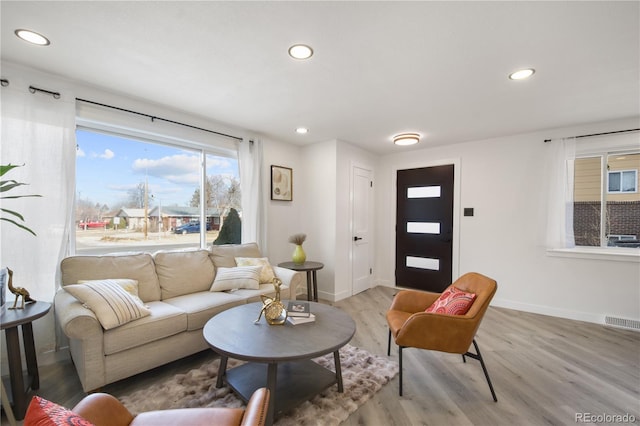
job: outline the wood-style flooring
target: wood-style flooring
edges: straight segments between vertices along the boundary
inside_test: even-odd
[[[345,425],[397,426],[414,425],[566,425],[582,423],[591,416],[634,416],[634,424],[640,424],[640,333],[622,329],[499,308],[490,307],[476,337],[498,397],[498,403],[493,402],[479,363],[472,359],[462,362],[461,356],[413,349],[404,349],[404,396],[399,397],[397,376],[347,419]],[[356,320],[357,330],[351,344],[386,357],[387,331],[385,313],[396,290],[384,287],[376,287],[334,304],[348,312]],[[53,365],[40,366],[40,396],[71,407],[85,396],[70,360]],[[101,390],[120,397],[195,367],[214,356],[212,352],[206,351],[105,387]],[[616,417],[605,417],[597,424],[615,424]],[[391,358],[397,360],[397,347],[392,344]]]

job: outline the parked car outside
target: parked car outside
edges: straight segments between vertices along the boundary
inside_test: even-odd
[[[106,228],[107,225],[109,225],[109,221],[92,221],[82,222],[82,221],[78,223],[78,225],[79,229],[83,229],[84,230],[89,229],[102,228]]]
[[[177,234],[198,233],[200,232],[200,222],[189,222],[187,223],[179,226],[175,228],[174,233]],[[206,227],[207,231],[211,231],[211,225],[207,221]]]

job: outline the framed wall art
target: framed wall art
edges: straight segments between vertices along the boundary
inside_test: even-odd
[[[292,201],[292,169],[290,168],[273,165],[271,167],[271,200],[288,201]]]

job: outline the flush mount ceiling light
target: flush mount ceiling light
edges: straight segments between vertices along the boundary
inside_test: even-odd
[[[301,134],[305,134],[309,132],[309,129],[304,127],[300,127],[296,128],[296,133]]]
[[[404,133],[393,136],[393,140],[394,144],[401,146],[406,146],[413,145],[418,143],[420,139],[420,135],[416,133]]]
[[[531,68],[527,68],[529,69],[523,69],[516,71],[509,75],[509,79],[516,80],[520,80],[525,79],[530,77],[535,73],[535,69]]]
[[[50,44],[50,42],[47,38],[40,34],[29,30],[22,29],[18,29],[14,32],[17,37],[23,40],[36,45],[45,46]]]
[[[295,44],[289,48],[288,53],[292,58],[302,60],[310,58],[313,54],[313,49],[307,45],[301,44]]]

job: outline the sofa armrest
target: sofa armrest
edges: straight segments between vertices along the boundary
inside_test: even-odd
[[[102,334],[103,330],[96,316],[93,311],[87,308],[71,294],[62,289],[56,293],[54,300],[55,310],[55,314],[59,324],[66,336],[72,339],[86,340],[97,333]]]
[[[305,277],[304,273],[284,268],[277,266],[272,266],[275,276],[281,280],[283,285],[288,287],[289,291],[288,298],[286,294],[282,294],[281,297],[284,299],[296,299],[297,292],[298,286],[300,286],[306,278]]]

